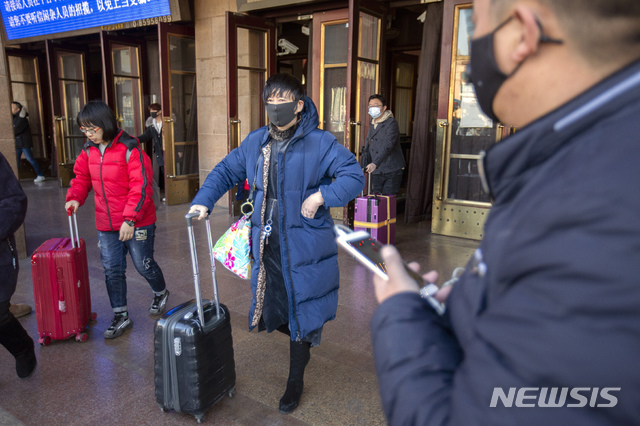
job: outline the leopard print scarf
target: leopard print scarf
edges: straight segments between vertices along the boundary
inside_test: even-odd
[[[259,253],[259,269],[257,281],[256,296],[256,304],[251,324],[254,328],[259,322],[262,315],[266,285],[266,270],[263,262],[263,258],[265,241],[264,235],[265,237],[264,221],[267,204],[266,196],[268,187],[268,176],[269,172],[272,141],[270,140],[268,144],[262,149],[263,158],[264,158],[262,178],[264,198],[261,207],[261,227]]]

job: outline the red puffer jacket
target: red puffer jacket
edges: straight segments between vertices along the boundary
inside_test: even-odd
[[[90,141],[86,143],[83,150],[76,160],[74,167],[75,178],[71,180],[71,187],[67,192],[66,201],[76,200],[83,205],[92,187],[95,194],[95,208],[97,231],[118,231],[125,220],[134,220],[135,228],[150,225],[156,222],[156,213],[153,200],[152,175],[152,166],[150,158],[141,148],[137,139],[120,130],[120,132],[108,146],[102,156],[98,145]],[[127,157],[127,150],[131,150],[129,161]]]

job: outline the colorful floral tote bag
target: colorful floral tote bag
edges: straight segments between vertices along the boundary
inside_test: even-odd
[[[213,251],[214,257],[233,273],[243,279],[250,279],[252,267],[251,248],[251,214],[245,214],[242,218],[232,225],[220,238],[215,244]]]

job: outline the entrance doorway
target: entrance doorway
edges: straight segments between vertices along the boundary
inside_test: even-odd
[[[160,82],[163,117],[163,140],[165,157],[166,191],[166,202],[171,205],[187,203],[191,201],[199,189],[198,159],[197,104],[195,44],[195,33],[193,27],[159,23],[158,28],[160,63]]]
[[[442,51],[440,74],[440,92],[438,110],[436,156],[433,203],[432,232],[445,235],[476,239],[482,239],[484,224],[491,206],[491,197],[483,188],[478,166],[482,153],[501,140],[506,134],[508,130],[500,123],[493,121],[483,113],[478,104],[472,84],[466,80],[465,76],[470,60],[470,40],[472,33],[472,4],[462,0],[445,0],[443,23],[443,46],[450,46]]]
[[[133,137],[145,133],[150,104],[158,103],[162,105],[163,121],[162,130],[165,167],[158,183],[168,204],[189,203],[199,188],[195,40],[193,24],[160,24],[118,31],[107,31],[61,39],[37,41],[6,49],[13,92],[12,97],[25,105],[28,111],[34,143],[34,155],[45,171],[51,167],[51,175],[56,176],[61,187],[67,187],[74,176],[73,167],[86,142],[84,134],[80,132],[76,116],[89,100],[103,99],[114,112],[120,128]],[[142,144],[146,152],[154,159],[152,143]]]
[[[76,120],[77,115],[87,102],[86,68],[88,51],[84,49],[59,48],[50,41],[46,41],[46,48],[48,60],[50,81],[50,96],[53,116],[54,132],[54,144],[57,162],[57,174],[60,187],[68,187],[73,176],[73,166],[77,157],[81,152],[86,139]]]
[[[21,103],[24,111],[28,113],[33,146],[32,153],[37,160],[41,169],[47,173],[50,166],[50,152],[47,148],[45,130],[43,119],[43,112],[42,89],[40,75],[40,67],[44,59],[42,55],[36,55],[32,52],[14,49],[7,53],[7,59],[11,91],[11,100]],[[36,178],[35,172],[23,156],[20,171],[20,178]]]
[[[227,13],[227,41],[229,104],[229,151],[237,146],[245,135],[266,123],[266,118],[261,98],[262,89],[267,78],[276,71],[293,74],[301,81],[318,109],[320,123],[319,127],[332,133],[338,141],[358,156],[364,141],[368,124],[366,117],[368,97],[380,91],[380,77],[384,23],[384,11],[378,2],[366,0],[350,0],[348,8],[342,9],[267,18]],[[353,220],[353,212],[352,207],[332,209],[332,217],[348,224]],[[235,191],[231,192],[230,206],[234,202]],[[231,213],[237,213],[232,207]]]

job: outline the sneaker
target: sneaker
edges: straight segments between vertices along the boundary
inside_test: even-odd
[[[24,304],[11,304],[9,308],[9,310],[13,315],[16,318],[18,318],[26,315],[32,312],[32,308],[28,305]]]
[[[104,337],[107,339],[112,339],[120,336],[128,329],[132,328],[133,323],[128,315],[119,314],[115,314],[111,324],[108,329],[104,333]]]
[[[45,177],[43,176],[39,176],[33,181],[36,183],[43,182],[45,179]]]
[[[169,294],[170,294],[168,290],[164,294],[160,295],[155,295],[153,301],[149,310],[149,315],[155,316],[159,315],[163,313],[165,309]]]

